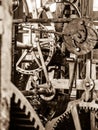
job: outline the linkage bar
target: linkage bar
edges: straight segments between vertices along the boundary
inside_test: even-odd
[[[64,23],[69,22],[74,18],[65,18],[51,19],[43,19],[41,18],[37,19],[33,19],[27,18],[26,20],[24,19],[15,19],[14,18],[13,23],[17,24],[25,22],[36,23],[52,23],[50,22],[57,23]],[[76,18],[75,17],[75,19],[76,19]]]

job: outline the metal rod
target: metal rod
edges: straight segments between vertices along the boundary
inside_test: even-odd
[[[55,19],[57,18],[53,19],[55,18],[51,19],[45,19],[41,18],[37,19],[34,18],[34,19],[27,18],[26,22],[24,19],[15,19],[14,18],[13,23],[17,24],[25,22],[38,23],[51,23],[49,22],[58,23],[62,23],[63,22],[64,23],[69,22],[73,19],[71,18],[59,18]],[[75,17],[74,19],[76,19]]]
[[[53,19],[55,18],[47,19],[39,18],[37,19],[33,18],[35,19],[30,18],[32,19],[28,18],[27,18],[25,22],[25,19],[13,19],[13,23],[16,24],[27,22],[34,23],[52,23],[50,22],[55,23],[66,23],[72,21],[74,19],[80,19],[78,18],[57,18]],[[98,17],[94,17],[96,18],[86,18],[90,20],[97,21],[98,19]]]
[[[71,94],[74,81],[75,81],[76,72],[77,68],[77,59],[76,57],[76,61],[75,61],[73,70],[70,83],[69,88],[69,96]]]
[[[88,78],[89,77],[90,79],[91,75],[91,61],[92,60],[88,59],[86,61],[86,78]]]
[[[35,42],[37,43],[38,52],[39,54],[42,66],[46,79],[47,84],[49,85],[50,82],[49,79],[46,67],[43,56],[41,50],[40,46],[39,41]]]
[[[74,123],[75,127],[75,130],[82,130],[81,127],[79,117],[76,106],[72,107],[71,111]]]

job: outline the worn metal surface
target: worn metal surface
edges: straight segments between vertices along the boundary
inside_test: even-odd
[[[86,54],[92,50],[96,44],[98,40],[98,34],[93,24],[93,22],[88,19],[82,18],[78,18],[80,19],[73,20],[68,24],[64,30],[65,36],[64,35],[65,44],[68,50],[73,53],[77,55],[81,55]]]

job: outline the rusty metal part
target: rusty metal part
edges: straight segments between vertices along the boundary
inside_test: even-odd
[[[77,55],[81,55],[86,54],[92,50],[96,44],[98,40],[98,34],[93,24],[93,22],[88,19],[84,18],[78,18],[80,19],[73,20],[70,22],[69,23],[66,27],[66,28],[63,29],[63,31],[65,34],[64,38],[65,44],[68,50],[73,53]]]

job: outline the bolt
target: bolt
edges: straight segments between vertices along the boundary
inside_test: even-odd
[[[78,52],[80,52],[81,49],[77,47],[76,50]]]

